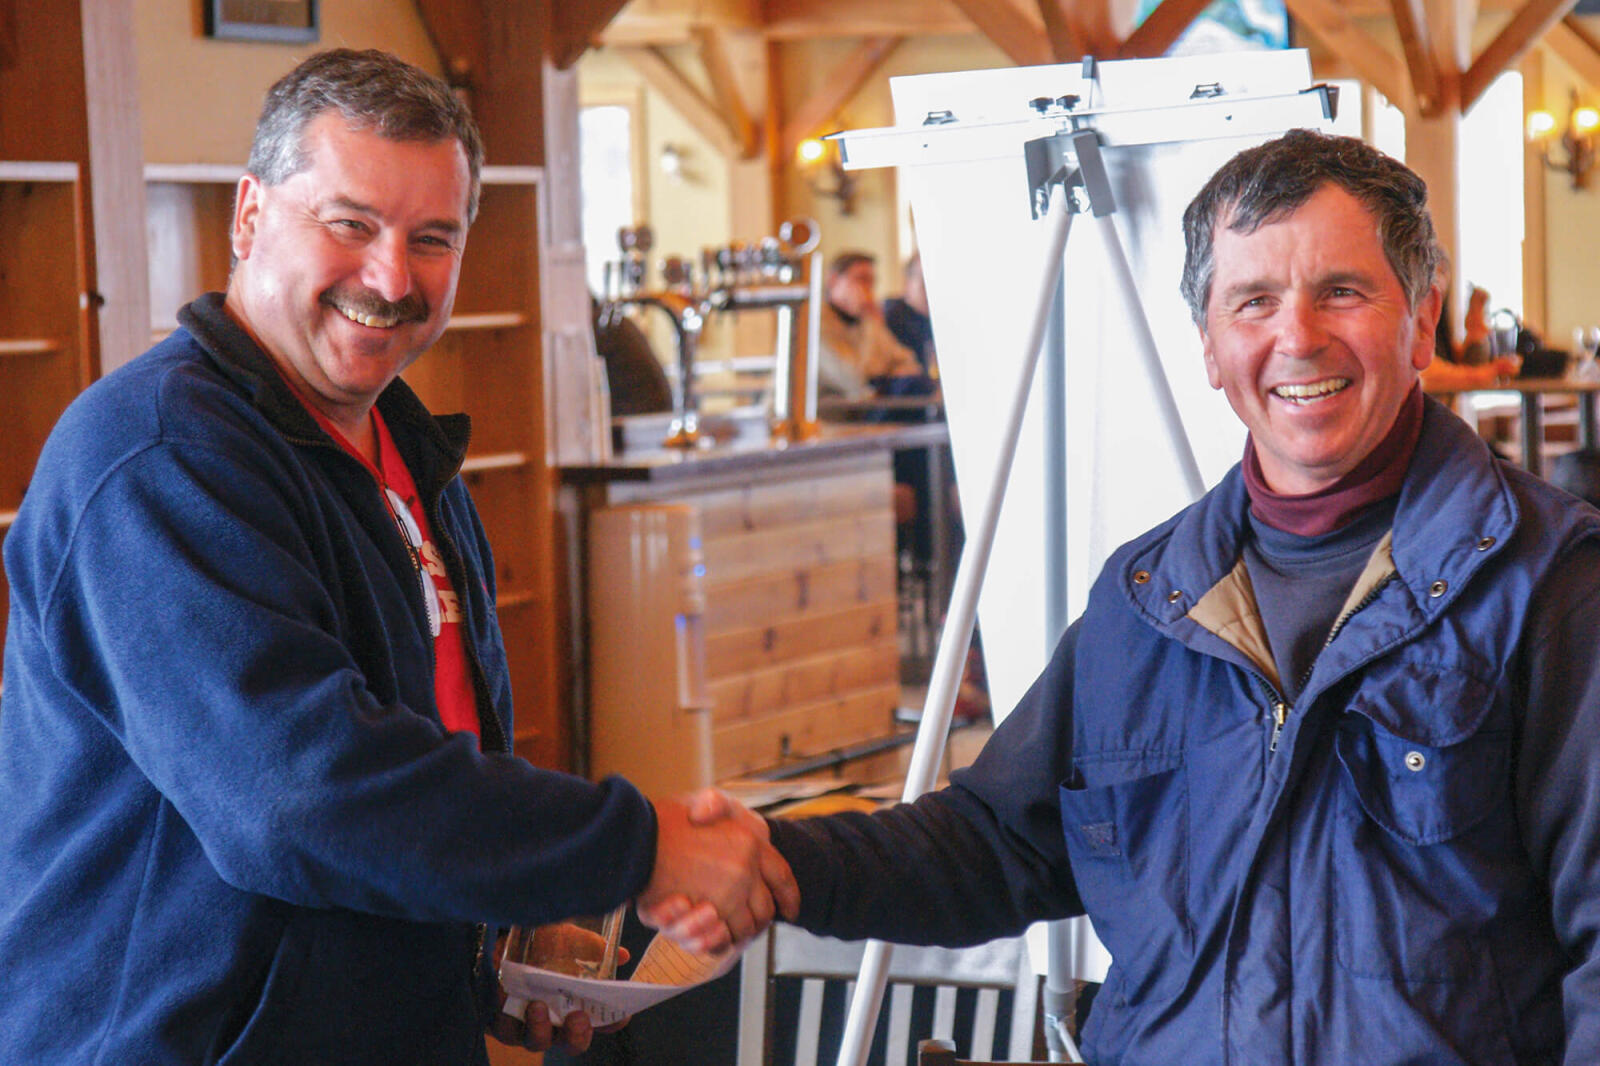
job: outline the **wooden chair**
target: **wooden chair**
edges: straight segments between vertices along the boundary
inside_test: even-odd
[[[957,1059],[955,1047],[948,1041],[939,1039],[929,1039],[918,1042],[918,1066],[1037,1066],[1037,1064],[1020,1062],[1004,1063]],[[1067,1066],[1084,1066],[1081,1062]]]
[[[941,1037],[970,1054],[1027,1058],[1043,1047],[1039,995],[1041,980],[1033,971],[1023,939],[1013,938],[962,950],[896,946],[891,957],[889,980],[869,1061],[887,1066],[916,1066],[919,1037]],[[741,1066],[814,1066],[835,1062],[864,944],[813,936],[797,928],[779,924],[749,948],[743,960],[737,1063]]]

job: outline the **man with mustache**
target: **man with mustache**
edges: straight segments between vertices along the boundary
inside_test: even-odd
[[[1420,177],[1358,140],[1298,130],[1233,157],[1188,206],[1183,291],[1201,335],[1206,373],[1250,431],[1244,459],[1203,498],[1113,554],[1045,670],[969,769],[952,774],[949,788],[887,811],[769,825],[801,888],[800,924],[816,933],[960,945],[1015,933],[1032,921],[1087,913],[1114,960],[1083,1032],[1083,1056],[1094,1066],[1600,1063],[1600,515],[1493,456],[1470,428],[1419,390],[1440,311],[1439,253]],[[733,810],[712,793],[701,816]]]
[[[686,945],[713,950],[749,937],[796,902],[787,865],[745,824],[691,825],[682,803],[647,800],[620,778],[598,783],[535,768],[510,754],[511,698],[488,543],[459,473],[469,430],[463,415],[432,416],[397,376],[435,342],[448,320],[478,196],[482,146],[470,115],[443,82],[382,53],[339,50],[310,57],[269,91],[234,208],[229,289],[188,304],[176,334],[84,392],[54,430],[4,549],[11,594],[0,755],[0,1063],[486,1063],[485,1029],[532,1048],[589,1041],[583,1014],[551,1020],[539,1004],[518,1019],[502,1012],[492,968],[495,928],[604,912],[631,898],[672,916]]]

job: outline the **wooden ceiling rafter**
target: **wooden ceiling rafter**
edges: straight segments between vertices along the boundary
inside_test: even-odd
[[[863,41],[832,69],[823,80],[823,89],[812,96],[795,109],[783,126],[779,138],[777,160],[791,159],[802,140],[822,131],[838,111],[849,102],[904,38],[900,37],[874,37]]]
[[[485,51],[482,31],[484,19],[479,0],[413,0],[420,20],[438,56],[446,79],[451,85],[471,90],[477,79],[481,79],[485,64]]]
[[[1503,71],[1513,66],[1554,27],[1570,14],[1578,0],[1529,0],[1488,44],[1462,75],[1460,89],[1461,112],[1465,112]]]
[[[1436,115],[1444,108],[1441,96],[1440,74],[1422,0],[1392,0],[1391,11],[1401,43],[1416,108],[1424,116]]]
[[[1199,15],[1209,6],[1210,0],[1162,0],[1159,4],[1116,50],[1116,58],[1122,59],[1158,57],[1164,55]]]
[[[1023,10],[1008,0],[951,0],[954,6],[973,23],[978,30],[1019,66],[1042,65],[1052,62],[1051,49],[1043,21],[1032,12]]]
[[[710,100],[671,63],[659,49],[647,46],[618,46],[614,50],[639,72],[650,87],[659,92],[669,105],[712,145],[714,149],[726,158],[738,158],[742,148],[737,137],[724,116]]]
[[[1374,87],[1392,103],[1409,113],[1415,109],[1409,80],[1402,75],[1404,64],[1373,36],[1353,22],[1342,9],[1330,0],[1287,0],[1287,7],[1294,18],[1352,68],[1358,77]]]
[[[1084,42],[1084,55],[1109,56],[1115,55],[1121,44],[1121,39],[1115,26],[1111,6],[1113,0],[1058,0],[1066,9],[1079,38]]]
[[[1543,39],[1543,43],[1595,91],[1600,91],[1600,42],[1574,17],[1569,15],[1553,26]]]
[[[1037,0],[1038,9],[1043,22],[1052,57],[1055,62],[1071,62],[1094,50],[1094,44],[1087,40],[1082,28],[1077,23],[1064,0]]]
[[[717,27],[702,24],[692,28],[691,33],[712,88],[713,98],[737,144],[737,157],[744,160],[754,157],[760,149],[758,130],[736,76],[726,32]]]

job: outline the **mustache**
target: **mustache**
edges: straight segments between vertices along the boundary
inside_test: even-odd
[[[328,306],[375,318],[394,319],[399,322],[425,321],[428,316],[428,309],[421,297],[415,294],[409,294],[398,301],[390,301],[367,289],[334,289],[322,293],[321,302]]]

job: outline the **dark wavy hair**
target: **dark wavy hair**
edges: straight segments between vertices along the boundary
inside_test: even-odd
[[[1426,184],[1411,169],[1358,139],[1297,128],[1274,140],[1238,153],[1217,171],[1187,207],[1183,221],[1186,249],[1181,289],[1194,321],[1203,328],[1214,271],[1214,235],[1219,225],[1247,236],[1262,225],[1284,220],[1326,184],[1337,185],[1365,206],[1375,216],[1384,253],[1413,310],[1435,281],[1443,256],[1428,209]]]
[[[352,126],[396,141],[435,141],[453,138],[461,144],[468,162],[470,183],[467,220],[470,225],[478,210],[483,149],[481,137],[468,109],[445,82],[388,53],[375,50],[334,49],[312,55],[273,85],[267,94],[252,143],[247,169],[268,186],[278,185],[311,165],[304,143],[305,126],[326,112],[337,112]]]

